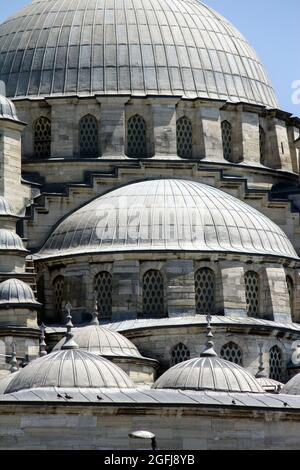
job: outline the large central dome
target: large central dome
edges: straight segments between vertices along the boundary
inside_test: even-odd
[[[0,80],[5,80],[9,97],[110,94],[151,95],[170,95],[228,100],[233,102],[242,101],[277,108],[277,101],[264,69],[251,46],[230,23],[211,9],[196,0],[36,0],[0,26]]]
[[[117,189],[99,197],[67,217],[53,232],[38,256],[45,258],[61,257],[79,254],[96,253],[112,253],[154,251],[216,252],[273,255],[288,258],[298,258],[293,246],[280,228],[264,215],[245,203],[213,187],[196,182],[177,179],[160,179],[138,182]]]

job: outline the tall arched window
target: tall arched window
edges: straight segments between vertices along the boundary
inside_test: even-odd
[[[192,123],[190,119],[184,116],[177,120],[176,130],[177,134],[177,154],[182,158],[188,159],[192,159],[193,155],[193,136]]]
[[[289,297],[289,301],[292,318],[293,318],[294,314],[294,284],[293,279],[289,276],[286,277],[286,278],[288,293]]]
[[[165,317],[164,290],[164,283],[162,274],[157,270],[149,270],[144,274],[143,279],[143,317],[154,318],[161,318]]]
[[[143,158],[148,157],[147,152],[147,128],[146,123],[143,117],[137,114],[129,118],[127,128],[127,156],[134,158]]]
[[[65,285],[63,276],[59,276],[54,279],[53,283],[54,303],[54,310],[57,318],[59,318],[62,316],[64,304],[65,303],[64,294],[64,287]]]
[[[190,359],[190,350],[182,343],[178,344],[172,348],[170,355],[170,365],[171,367],[182,362],[186,361]]]
[[[209,313],[214,314],[216,309],[215,300],[216,289],[215,274],[211,269],[207,268],[201,268],[196,271],[195,276],[196,313],[204,315]]]
[[[51,158],[51,122],[47,117],[42,116],[34,122],[33,128],[34,138],[34,154],[36,158]]]
[[[80,152],[80,156],[85,157],[98,157],[99,151],[98,122],[96,118],[89,114],[81,118],[79,126]]]
[[[260,163],[264,165],[266,160],[266,135],[265,131],[262,126],[259,126],[259,136],[260,154]]]
[[[235,343],[233,342],[229,342],[222,347],[220,353],[220,357],[228,361],[236,364],[242,366],[243,360],[243,356],[241,348]]]
[[[247,312],[248,316],[255,317],[259,316],[260,310],[260,277],[256,272],[252,271],[248,271],[245,275],[245,290],[246,298]]]
[[[276,380],[280,382],[283,380],[283,357],[281,349],[277,346],[276,345],[270,349],[269,354],[269,374],[271,379]]]
[[[94,286],[95,298],[97,298],[99,315],[100,319],[111,320],[112,318],[112,275],[108,272],[104,271],[97,274],[94,279]]]
[[[224,120],[221,125],[222,133],[222,137],[223,151],[224,159],[228,161],[228,162],[232,162],[232,127],[230,123],[226,120]]]

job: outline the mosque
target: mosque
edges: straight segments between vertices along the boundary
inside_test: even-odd
[[[299,173],[300,119],[281,109],[266,72],[250,43],[227,20],[199,0],[28,0],[28,5],[0,24],[0,449],[149,449],[154,439],[160,449],[190,450],[235,449],[299,449],[300,424],[300,199]]]

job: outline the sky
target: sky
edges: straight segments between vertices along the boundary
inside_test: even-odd
[[[300,116],[300,39],[299,19],[300,15],[300,0],[206,0],[206,4],[213,8],[234,24],[253,46],[265,67],[278,96],[281,108],[294,114]],[[29,3],[29,0],[0,0],[0,23],[23,6]]]

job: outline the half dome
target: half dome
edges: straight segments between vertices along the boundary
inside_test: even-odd
[[[93,253],[116,252],[170,251],[235,253],[259,255],[269,255],[299,259],[290,241],[281,229],[268,218],[250,206],[226,193],[215,188],[198,182],[175,179],[160,179],[158,180],[149,180],[124,186],[99,197],[67,217],[53,232],[36,258],[50,258]]]
[[[35,360],[23,369],[18,374],[5,390],[6,394],[28,389],[53,387],[62,388],[134,388],[134,385],[125,372],[116,365],[106,359],[87,352],[75,349],[54,352],[48,355]]]
[[[178,364],[167,371],[157,380],[153,386],[156,389],[174,389],[187,390],[208,391],[252,393],[264,393],[264,391],[257,381],[248,371],[237,365],[216,357],[200,357]]]
[[[22,281],[17,279],[8,279],[0,284],[0,306],[2,304],[15,306],[32,305],[36,307],[41,305],[36,301],[33,291],[30,286]]]
[[[150,95],[197,97],[239,102],[243,101],[278,108],[277,100],[264,68],[252,47],[231,23],[198,0],[128,0],[120,1],[70,0],[63,2],[52,0],[35,0],[11,17],[0,26],[0,80],[6,82],[8,97],[34,97],[70,95],[120,94],[141,96]]]

